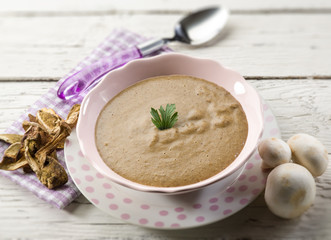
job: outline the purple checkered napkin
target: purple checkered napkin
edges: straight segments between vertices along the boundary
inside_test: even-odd
[[[23,121],[28,119],[28,113],[35,115],[38,110],[42,108],[53,108],[60,116],[65,117],[73,105],[82,101],[83,96],[67,100],[63,100],[57,97],[57,90],[61,83],[69,76],[96,61],[100,58],[111,55],[119,51],[124,50],[137,44],[144,42],[146,38],[126,30],[121,30],[117,29],[112,32],[99,46],[94,49],[92,53],[83,60],[67,75],[60,79],[56,85],[52,88],[38,100],[15,122],[6,130],[6,133],[19,134],[24,134],[24,131],[21,125]],[[34,173],[29,174],[24,173],[20,170],[12,171],[6,171],[0,170],[0,174],[10,179],[23,187],[28,189],[40,198],[48,202],[61,209],[65,207],[77,197],[81,194],[78,189],[74,184],[70,176],[68,182],[63,186],[55,190],[51,190],[41,184]],[[64,159],[64,155],[63,150],[58,152],[58,158],[60,162],[65,168],[67,171]],[[1,142],[0,143],[0,158],[2,159],[4,151],[9,145]]]

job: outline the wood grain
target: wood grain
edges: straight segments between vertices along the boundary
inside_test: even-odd
[[[331,127],[331,110],[328,104],[331,102],[331,80],[307,80],[301,79],[273,80],[248,80],[258,91],[261,95],[270,105],[277,119],[284,139],[288,139],[292,135],[296,133],[303,132],[318,137],[327,147],[329,152],[331,152],[331,141],[330,137]],[[43,94],[46,93],[48,88],[54,86],[55,82],[1,82],[0,85],[0,116],[0,132],[2,132],[32,104]]]
[[[58,210],[34,196],[29,192],[19,187],[5,178],[0,178],[0,213],[1,219],[6,219],[0,226],[1,235],[2,239],[22,237],[26,239],[105,239],[197,239],[268,239],[272,240],[285,239],[328,239],[330,233],[329,226],[331,219],[330,191],[331,185],[331,165],[323,176],[316,179],[317,185],[317,194],[315,203],[302,217],[292,220],[284,220],[273,215],[267,208],[262,194],[250,205],[227,219],[206,226],[193,229],[172,231],[151,230],[124,223],[107,215],[90,204],[82,196],[64,210]]]
[[[272,0],[253,0],[249,1],[243,0],[235,0],[237,1],[225,0],[221,1],[217,0],[206,0],[202,1],[198,0],[183,0],[179,1],[175,0],[166,0],[160,1],[150,0],[146,0],[142,3],[138,3],[134,0],[114,0],[110,1],[96,0],[92,1],[86,0],[51,1],[46,3],[45,1],[39,0],[30,0],[29,2],[18,0],[12,0],[1,6],[0,10],[0,14],[5,15],[26,15],[30,16],[43,15],[98,15],[102,14],[106,15],[113,14],[117,14],[123,12],[139,12],[148,13],[152,12],[163,13],[174,13],[191,11],[203,7],[221,4],[230,8],[234,13],[239,12],[298,12],[326,12],[330,11],[331,7],[330,1],[322,0],[294,0],[290,1],[284,0],[280,0],[276,1]]]
[[[232,16],[221,41],[212,46],[196,48],[186,46],[179,43],[174,43],[170,45],[175,51],[195,56],[215,59],[249,77],[273,77],[296,78],[300,77],[331,78],[331,50],[330,46],[331,38],[331,14],[325,14],[314,15],[310,14],[298,15],[280,14],[264,15],[259,14],[255,15],[238,15]],[[86,56],[116,27],[123,27],[150,37],[172,36],[173,27],[180,16],[175,14],[142,15],[138,14],[130,15],[123,14],[111,16],[73,17],[0,17],[0,80],[37,80],[57,79],[64,75]]]

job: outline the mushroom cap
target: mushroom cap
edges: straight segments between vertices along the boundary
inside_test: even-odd
[[[291,149],[292,153],[292,161],[307,168],[311,173],[315,177],[319,176],[323,174],[327,168],[328,162],[328,153],[324,145],[314,137],[307,134],[300,133],[302,134],[297,134],[291,137],[287,142]]]
[[[289,219],[298,217],[302,214],[313,204],[316,193],[316,185],[313,177],[307,169],[300,165],[293,163],[285,163],[274,168],[270,173],[267,179],[265,194],[265,201],[270,210],[276,215],[280,217]]]
[[[282,140],[278,138],[269,138],[262,141],[261,141],[258,147],[258,150],[261,157],[263,161],[262,164],[262,168],[266,169],[271,168],[273,168],[281,164],[290,162],[291,158],[291,152],[290,148],[287,143]]]

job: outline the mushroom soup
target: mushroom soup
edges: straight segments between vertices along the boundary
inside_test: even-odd
[[[202,79],[184,75],[172,75],[151,78],[141,81],[122,91],[108,102],[99,115],[95,130],[96,145],[102,159],[115,172],[125,178],[141,184],[162,187],[173,187],[191,184],[207,179],[215,175],[231,164],[240,153],[244,146],[247,137],[248,127],[246,116],[239,102],[228,92],[223,88],[215,84]],[[168,104],[175,104],[178,115],[178,120],[172,128],[160,130],[151,122],[150,107],[157,108]]]

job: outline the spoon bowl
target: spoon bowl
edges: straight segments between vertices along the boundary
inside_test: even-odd
[[[175,27],[175,36],[172,40],[177,40],[177,41],[192,45],[201,45],[206,43],[212,40],[220,34],[224,27],[227,21],[229,16],[229,12],[227,8],[221,7],[212,7],[192,13],[180,20]]]

